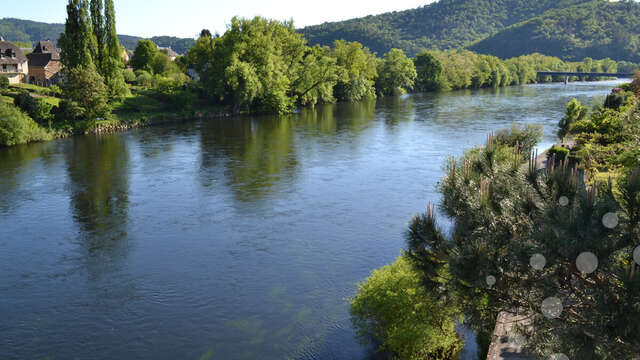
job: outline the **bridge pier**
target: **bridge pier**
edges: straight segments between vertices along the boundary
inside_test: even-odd
[[[565,85],[568,85],[569,81],[569,76],[567,75],[565,75],[565,79],[564,81]]]

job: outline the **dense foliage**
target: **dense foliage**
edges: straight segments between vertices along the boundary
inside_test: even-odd
[[[35,121],[42,124],[49,124],[53,117],[52,112],[53,105],[47,102],[42,99],[35,98],[31,96],[28,92],[23,92],[17,96],[14,100],[14,104],[18,107],[28,115]]]
[[[565,62],[558,58],[537,54],[525,55],[505,60],[489,55],[484,55],[465,50],[449,50],[447,51],[421,52],[414,60],[418,73],[416,91],[463,89],[468,88],[497,87],[555,81],[563,81],[565,77],[538,76],[536,71],[560,71],[583,72],[587,71],[606,72],[618,72],[618,63],[610,59],[596,60],[587,57],[581,62]],[[620,63],[620,66],[636,66],[628,63]],[[577,76],[570,79],[577,80]],[[586,78],[582,80],[590,80]]]
[[[471,50],[483,53],[487,53],[504,58],[536,52],[571,60],[578,60],[586,57],[603,58],[607,57],[617,60],[640,62],[640,4],[633,1],[612,2],[604,0],[595,0],[588,3],[565,8],[560,6],[555,10],[508,28],[470,47]]]
[[[404,55],[401,50],[393,50],[381,62],[359,43],[336,42],[333,49],[319,46],[309,47],[303,37],[294,30],[292,23],[275,21],[257,17],[251,20],[234,18],[227,32],[221,37],[213,36],[206,29],[187,55],[185,62],[199,73],[202,85],[212,100],[233,107],[234,112],[249,111],[280,113],[290,112],[295,105],[310,105],[333,102],[337,100],[355,101],[375,96],[374,85],[380,94],[390,94],[397,90],[402,91],[411,90],[416,76],[413,62]]]
[[[394,354],[397,359],[404,360],[422,359],[445,360],[454,359],[461,347],[461,342],[456,333],[454,319],[459,315],[455,305],[443,306],[421,281],[421,274],[415,270],[406,256],[400,256],[394,263],[374,271],[370,277],[358,285],[357,293],[351,300],[350,310],[352,321],[360,341],[366,344],[373,341],[381,345],[380,350]]]
[[[451,235],[447,236],[437,227],[433,208],[410,223],[407,239],[409,247],[408,255],[422,275],[425,284],[439,291],[440,296],[456,297],[463,307],[468,323],[481,332],[491,333],[499,312],[531,314],[532,327],[517,328],[529,353],[542,358],[561,353],[575,359],[634,358],[640,345],[640,338],[636,335],[640,329],[640,286],[639,265],[634,262],[631,254],[640,243],[640,177],[637,170],[626,168],[622,170],[615,191],[611,183],[586,187],[579,172],[565,162],[556,168],[552,162],[545,170],[538,170],[532,161],[526,166],[527,153],[500,138],[490,137],[485,147],[469,151],[460,159],[450,160],[440,186],[443,197],[441,209],[454,223]],[[440,274],[447,267],[451,276],[444,283]]]
[[[414,85],[417,74],[413,61],[406,56],[401,49],[392,49],[386,54],[378,66],[378,78],[376,84],[379,92],[384,95],[401,95],[414,88]]]
[[[640,167],[640,102],[630,86],[624,86],[629,90],[615,89],[607,98],[603,106],[591,110],[574,99],[568,104],[566,114],[560,124],[561,134],[574,140],[576,144],[571,152],[571,158],[581,162],[589,180],[596,181],[603,181],[610,177],[618,178],[620,169]]]
[[[130,60],[130,65],[136,70],[143,70],[148,72],[152,71],[152,64],[155,57],[159,52],[156,46],[152,41],[147,39],[144,39],[139,41],[132,56]]]
[[[565,8],[571,5],[583,3],[588,0],[441,0],[416,9],[389,13],[344,21],[307,27],[300,30],[311,44],[331,45],[336,40],[358,41],[380,55],[385,54],[393,48],[401,49],[413,57],[423,49],[439,49],[443,50],[463,47],[475,41],[480,40],[509,26],[542,14],[548,10]],[[512,56],[534,52],[529,50]]]
[[[55,43],[64,31],[64,24],[51,24],[40,22],[10,18],[0,19],[0,33],[7,41],[18,42],[34,43],[38,41],[48,39]],[[181,38],[169,36],[157,36],[150,39],[160,47],[170,47],[179,54],[184,54],[196,41],[191,38]],[[137,45],[138,41],[143,39],[139,37],[126,35],[118,35],[118,39],[121,45],[128,49],[133,50]]]
[[[51,139],[51,135],[45,130],[41,128],[27,115],[14,106],[0,102],[0,146],[11,146],[28,143],[28,142],[48,140]]]
[[[378,60],[367,48],[356,42],[347,42],[343,40],[338,40],[334,43],[332,55],[336,60],[340,75],[334,88],[334,95],[337,100],[352,102],[376,97],[375,90],[375,81],[378,76],[377,70]]]
[[[104,78],[96,71],[94,67],[91,66],[86,68],[74,68],[67,72],[67,79],[65,83],[63,95],[64,99],[61,105],[61,109],[67,110],[59,115],[61,118],[71,120],[85,120],[94,121],[99,118],[105,118],[110,112],[110,107],[108,103],[108,90],[104,82]]]

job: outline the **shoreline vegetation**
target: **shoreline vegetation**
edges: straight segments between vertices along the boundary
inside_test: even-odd
[[[508,355],[521,357],[523,353],[534,359],[606,359],[615,354],[618,358],[633,359],[640,345],[638,336],[640,292],[640,186],[640,77],[636,76],[632,83],[613,89],[602,105],[589,109],[575,99],[568,103],[565,116],[557,124],[560,142],[540,157],[547,157],[545,166],[531,153],[542,134],[539,126],[513,127],[488,136],[486,145],[469,150],[460,158],[449,160],[438,189],[444,198],[437,208],[430,204],[424,214],[416,216],[409,224],[405,237],[407,249],[394,264],[376,270],[361,284],[351,301],[352,322],[362,340],[380,344],[380,349],[394,354],[396,359],[418,359],[428,352],[433,359],[456,359],[449,352],[458,336],[448,323],[456,319],[476,331],[480,359],[486,358],[491,341],[507,341],[516,347]],[[515,326],[507,339],[491,339],[496,320],[501,313],[511,316],[527,316],[526,326]],[[439,228],[436,212],[452,221],[453,228],[446,233]],[[396,311],[397,317],[389,317],[389,310],[400,304],[413,311]],[[438,344],[429,343],[428,338],[436,335],[448,340]]]
[[[287,114],[297,109],[327,103],[354,102],[386,96],[395,96],[411,92],[448,91],[462,89],[495,88],[525,84],[564,81],[563,77],[537,76],[537,71],[632,72],[637,66],[624,61],[585,59],[581,62],[566,62],[554,57],[533,54],[505,60],[464,50],[422,51],[414,58],[409,58],[401,50],[393,49],[380,58],[358,42],[335,41],[333,47],[309,46],[305,38],[295,30],[292,22],[281,22],[258,17],[251,19],[234,18],[223,36],[203,30],[193,46],[186,53],[173,61],[150,40],[140,40],[128,63],[116,36],[115,11],[112,1],[92,0],[70,0],[67,7],[67,22],[59,43],[64,67],[60,86],[45,88],[27,84],[11,85],[0,83],[0,108],[18,108],[23,114],[0,120],[0,146],[6,146],[82,134],[113,132],[168,122],[207,117],[224,117],[239,114]],[[603,80],[599,78],[573,78],[569,80]]]

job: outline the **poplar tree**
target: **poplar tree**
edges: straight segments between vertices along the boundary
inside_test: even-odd
[[[120,100],[129,95],[130,93],[123,76],[123,71],[124,65],[122,59],[122,51],[117,35],[116,26],[115,9],[113,0],[105,0],[104,9],[104,31],[105,57],[103,68],[103,74],[105,81],[110,93],[110,98]]]
[[[93,63],[91,51],[92,39],[91,28],[86,1],[78,0],[69,0],[67,7],[67,19],[65,25],[65,31],[60,37],[58,42],[61,48],[61,59],[63,64],[67,69],[82,68],[90,67]]]
[[[116,26],[115,11],[113,0],[105,0],[105,25],[104,32],[106,39],[106,45],[109,57],[113,58],[119,65],[122,65],[121,54],[122,50],[117,36]]]
[[[92,30],[96,43],[95,51],[92,55],[94,62],[99,70],[99,71],[103,69],[103,65],[106,54],[105,53],[105,21],[103,15],[103,7],[102,0],[91,0],[90,5],[91,22]]]

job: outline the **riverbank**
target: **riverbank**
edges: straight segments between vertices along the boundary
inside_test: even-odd
[[[113,114],[113,119],[98,121],[84,132],[85,135],[101,135],[147,127],[196,120],[224,118],[233,116],[230,112],[222,110],[216,110],[209,108],[202,108],[195,110],[185,111],[177,113],[164,112],[154,113],[135,113]]]
[[[223,107],[203,104],[194,104],[187,110],[174,111],[168,110],[171,104],[166,104],[153,98],[148,92],[137,90],[134,95],[115,105],[113,110],[108,119],[98,120],[94,122],[81,121],[74,124],[64,123],[58,123],[49,129],[45,123],[40,123],[40,127],[49,133],[48,139],[34,141],[47,141],[79,135],[108,134],[135,129],[192,120],[226,118],[234,116],[232,109]],[[26,86],[10,86],[9,91],[5,91],[0,100],[7,104],[13,104],[14,98],[21,91],[27,91],[33,96],[57,107],[60,101],[58,89],[43,88],[30,85]],[[423,92],[424,96],[451,94],[459,92],[469,91],[469,89]],[[502,89],[516,88],[520,86],[535,86],[536,84],[514,85],[502,87]],[[563,82],[546,82],[542,84],[559,84]],[[602,81],[588,81],[587,83],[597,83]],[[420,93],[413,93],[412,96],[420,96]],[[490,87],[485,91],[492,91]]]

